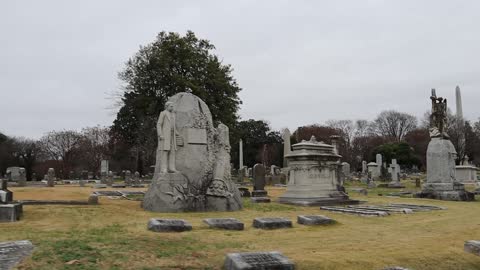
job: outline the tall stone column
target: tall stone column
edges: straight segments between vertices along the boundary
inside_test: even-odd
[[[464,130],[463,109],[461,93],[461,91],[459,86],[457,86],[455,92],[456,90],[456,115],[458,119],[460,122],[460,130],[462,131]],[[460,156],[459,155],[460,160],[463,160],[465,153],[466,141],[464,132],[460,132],[459,144],[458,147],[457,151]]]
[[[284,143],[284,154],[283,167],[288,167],[288,160],[284,157],[287,155],[291,153],[291,143],[290,139],[291,137],[291,133],[289,129],[288,128],[284,129],[284,130],[282,135]]]
[[[239,144],[239,171],[241,168],[242,170],[244,166],[243,161],[243,141],[244,140],[240,139]]]

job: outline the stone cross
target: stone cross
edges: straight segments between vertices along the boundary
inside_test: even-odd
[[[377,154],[376,157],[377,170],[378,176],[382,176],[382,167],[383,163],[382,160],[382,156],[381,154]]]
[[[391,169],[392,181],[398,182],[399,181],[398,174],[399,174],[397,161],[396,159],[392,159],[392,162],[390,166]]]

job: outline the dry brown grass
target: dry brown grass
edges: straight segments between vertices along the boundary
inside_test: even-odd
[[[480,269],[480,258],[463,252],[464,240],[480,239],[480,202],[448,202],[407,198],[392,198],[380,197],[372,193],[367,197],[352,193],[353,198],[367,200],[371,203],[408,203],[444,206],[449,210],[374,218],[337,214],[320,210],[316,207],[309,208],[288,206],[275,203],[259,205],[246,204],[246,209],[240,212],[220,213],[198,213],[166,214],[145,212],[140,207],[140,202],[102,198],[99,206],[24,206],[24,217],[20,222],[0,225],[0,241],[30,239],[37,247],[33,256],[21,264],[20,269],[220,269],[227,252],[279,250],[295,262],[298,269],[381,269],[387,266],[402,266],[417,270],[464,269]],[[254,217],[287,217],[295,221],[298,214],[324,214],[339,221],[337,225],[322,227],[307,227],[294,223],[294,228],[271,231],[264,231],[252,228],[251,224]],[[52,188],[13,188],[15,199],[46,199],[85,200],[92,191],[89,187],[58,187]],[[152,217],[181,218],[190,221],[194,228],[192,232],[176,233],[154,233],[146,230],[147,220]],[[245,222],[245,231],[230,231],[212,230],[201,222],[206,217],[235,217]],[[275,198],[285,190],[271,187],[269,194]],[[71,266],[65,262],[79,260]]]

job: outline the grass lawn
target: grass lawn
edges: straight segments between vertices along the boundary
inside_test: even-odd
[[[278,250],[295,262],[298,269],[364,269],[373,270],[391,266],[402,266],[417,270],[431,270],[480,269],[480,258],[462,251],[465,240],[480,239],[480,202],[452,202],[407,198],[389,198],[377,194],[396,191],[389,189],[369,190],[369,196],[364,196],[350,191],[351,198],[365,200],[372,204],[395,203],[426,204],[447,207],[448,210],[417,213],[407,215],[399,214],[386,217],[364,217],[332,213],[321,210],[317,207],[296,207],[274,203],[253,205],[245,199],[244,210],[238,212],[162,214],[143,211],[138,201],[114,200],[102,197],[98,206],[24,206],[24,217],[19,223],[0,223],[0,241],[31,240],[36,247],[32,257],[24,261],[17,269],[149,269],[221,269],[225,254],[231,252],[264,251]],[[15,200],[32,199],[85,200],[92,191],[91,187],[78,187],[58,186],[54,188],[12,188]],[[147,221],[153,217],[188,219],[193,226],[193,231],[180,233],[154,233],[146,229]],[[294,228],[269,231],[254,229],[252,223],[254,217],[286,217],[294,220]],[[210,217],[235,217],[246,224],[244,231],[226,231],[209,229],[201,220]],[[296,223],[296,217],[301,214],[319,214],[326,215],[338,221],[335,225],[315,227],[302,226]],[[281,188],[269,188],[269,194],[275,199],[285,191]],[[412,184],[408,181],[408,189],[413,191]]]

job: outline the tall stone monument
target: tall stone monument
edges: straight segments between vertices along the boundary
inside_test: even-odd
[[[213,124],[212,116],[208,107],[200,98],[190,93],[182,92],[169,98],[166,111],[161,112],[157,125],[158,140],[157,157],[153,181],[145,195],[143,209],[156,212],[184,212],[207,211],[233,211],[242,209],[242,200],[238,189],[231,179],[229,128],[221,123],[216,129]]]
[[[244,140],[240,139],[239,144],[239,170],[244,168],[243,159],[243,141]]]
[[[465,126],[464,127],[463,109],[461,93],[460,87],[456,85],[456,116],[459,122],[460,127],[458,129],[463,130]],[[465,155],[466,143],[465,133],[463,132],[459,132],[458,145],[459,149],[457,149],[460,156],[461,154],[460,159],[463,159]]]
[[[353,204],[358,202],[349,199],[348,195],[341,191],[339,186],[338,177],[341,156],[336,151],[334,146],[320,142],[319,143],[313,135],[310,140],[299,143],[292,146],[293,150],[287,157],[290,166],[289,179],[287,186],[287,190],[283,195],[279,197],[279,202],[283,203],[301,205],[316,205]]]
[[[457,181],[455,173],[455,161],[457,153],[446,132],[447,116],[447,100],[436,96],[435,89],[432,89],[432,94],[430,98],[432,103],[432,112],[430,118],[430,129],[429,129],[431,140],[427,149],[427,180],[423,187],[421,192],[417,194],[417,197],[445,200],[460,201],[467,201],[474,200],[474,195],[466,191],[464,185]]]
[[[285,157],[291,153],[291,133],[289,129],[287,128],[283,130],[282,136],[284,143],[284,157],[283,166],[284,168],[288,167],[288,161]]]

